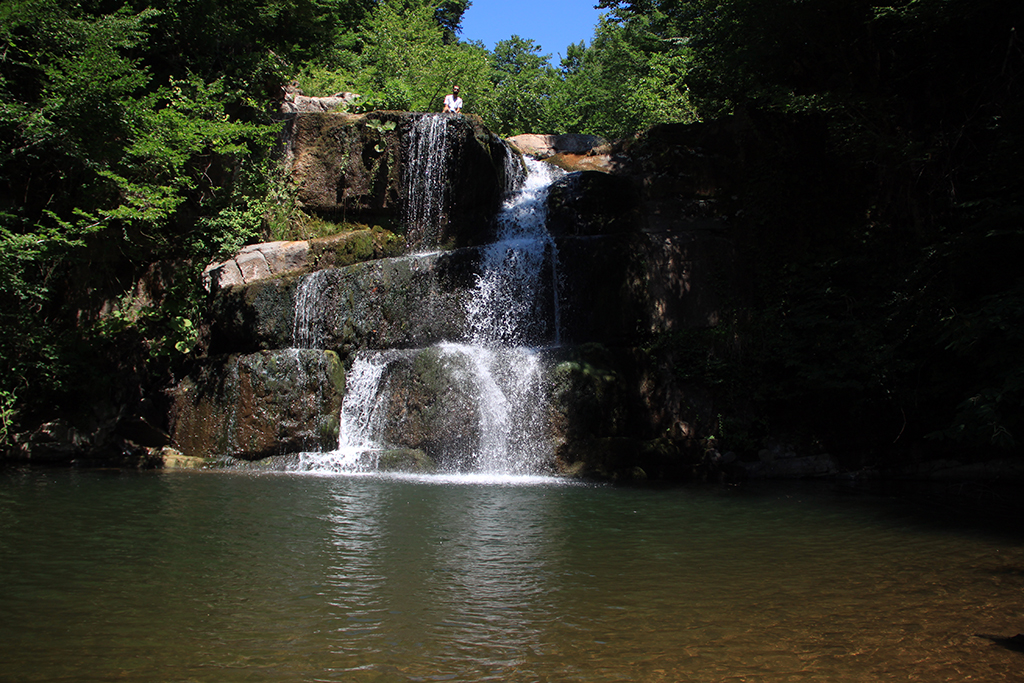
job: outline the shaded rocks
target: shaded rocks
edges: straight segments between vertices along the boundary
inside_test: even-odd
[[[174,388],[171,415],[171,431],[176,447],[186,456],[228,456],[244,459],[256,459],[282,453],[334,448],[338,437],[338,417],[344,392],[345,372],[338,356],[330,351],[299,349],[282,350],[208,359],[194,372]]]
[[[291,177],[297,207],[319,213],[367,216],[397,214],[402,208],[400,169],[402,151],[400,122],[405,122],[405,115],[393,112],[375,112],[371,115],[314,113],[298,113],[288,119],[285,130],[285,170]],[[385,124],[394,124],[386,131]]]
[[[630,178],[593,171],[582,171],[564,176],[553,183],[548,194],[548,209],[547,226],[550,233],[555,236],[601,235],[636,231],[640,228],[639,193]]]
[[[580,343],[592,341],[613,345],[635,345],[655,334],[695,327],[713,326],[719,321],[720,296],[731,288],[731,244],[725,237],[684,233],[674,234],[629,233],[603,236],[562,237],[556,240],[562,273],[562,311],[563,341]]]
[[[660,479],[691,479],[711,476],[715,468],[708,462],[704,446],[696,435],[713,422],[712,406],[705,391],[681,381],[674,371],[674,359],[631,348],[613,348],[595,344],[564,349],[549,375],[550,416],[559,471],[571,475],[614,480]]]
[[[783,478],[809,478],[837,476],[840,472],[840,465],[833,456],[826,454],[799,456],[794,453],[787,453],[782,458],[747,463],[739,462],[739,468],[746,477],[755,479],[764,478],[776,479]]]
[[[15,436],[15,447],[13,453],[15,459],[39,463],[68,461],[83,453],[92,446],[92,439],[86,434],[80,431],[63,419],[58,419],[41,425],[33,431]]]

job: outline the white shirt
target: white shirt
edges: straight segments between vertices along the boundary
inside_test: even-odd
[[[459,113],[463,105],[463,101],[461,97],[456,96],[453,94],[448,94],[443,101],[447,111]]]

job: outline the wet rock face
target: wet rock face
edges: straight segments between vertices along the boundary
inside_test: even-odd
[[[408,203],[405,176],[408,161],[406,140],[415,123],[424,114],[388,111],[365,114],[298,113],[291,116],[286,127],[286,167],[292,179],[297,207],[326,217],[377,223],[402,224]],[[447,192],[453,199],[443,218],[439,244],[455,247],[483,243],[489,223],[499,206],[504,186],[506,147],[474,117],[450,115],[445,123],[448,127]]]
[[[278,278],[240,287],[233,287],[216,294],[211,305],[210,349],[216,354],[275,349],[299,346],[332,349],[346,355],[362,348],[413,348],[444,340],[461,338],[466,325],[465,295],[474,283],[479,264],[478,249],[464,249],[428,255],[383,259],[341,268],[321,270],[303,277]],[[305,319],[296,307],[308,309]]]
[[[401,355],[389,365],[389,387],[385,421],[386,431],[380,435],[382,442],[403,448],[421,450],[443,469],[451,470],[464,469],[468,466],[479,441],[479,427],[478,402],[472,397],[470,384],[464,380],[469,371],[464,358],[444,354],[436,346]]]
[[[557,466],[562,472],[595,478],[621,480],[654,478],[687,479],[704,475],[705,452],[696,435],[699,428],[714,419],[705,391],[679,380],[672,358],[635,349],[611,348],[592,343],[561,349],[549,375],[549,391],[552,433],[557,445]]]
[[[181,382],[174,390],[171,423],[172,435],[181,452],[189,456],[228,456],[245,459],[256,459],[280,453],[334,448],[338,437],[338,417],[344,392],[345,373],[339,357],[331,351],[288,349],[284,350],[207,359],[193,375]]]

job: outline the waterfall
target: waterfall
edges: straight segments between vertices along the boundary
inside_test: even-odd
[[[498,240],[485,248],[481,272],[468,307],[470,323],[470,342],[479,344],[525,345],[559,341],[560,315],[558,300],[558,274],[556,246],[546,227],[546,202],[548,190],[553,180],[562,172],[548,164],[527,158],[528,175],[520,191],[506,201],[498,220]]]
[[[497,219],[497,241],[481,249],[480,269],[465,305],[467,322],[464,338],[421,349],[358,352],[348,374],[337,449],[329,454],[303,454],[299,469],[354,470],[373,469],[381,452],[403,447],[427,448],[451,467],[491,475],[523,475],[539,473],[552,459],[552,446],[548,437],[544,347],[559,343],[558,258],[555,244],[546,227],[546,199],[548,189],[561,170],[528,158],[525,179],[518,154],[505,170],[510,192]],[[438,149],[444,139],[445,117],[425,116],[418,121],[413,138],[414,158],[409,161],[410,195],[418,199],[410,215],[423,235],[428,235],[442,213],[444,151]],[[315,311],[300,313],[299,306],[320,296],[327,284],[311,276],[303,280],[296,293],[295,344],[315,344],[318,324]]]
[[[548,449],[544,436],[545,429],[544,372],[540,354],[535,350],[519,347],[508,349],[494,349],[476,345],[448,343],[441,346],[443,353],[462,356],[470,360],[471,376],[479,408],[479,440],[475,459],[477,470],[490,474],[533,474],[541,468]]]
[[[435,247],[440,233],[447,197],[447,171],[451,156],[448,133],[450,115],[438,114],[427,114],[417,120],[409,134],[405,172],[406,207],[405,211],[410,243],[417,244],[424,248]]]
[[[301,278],[296,288],[292,338],[292,345],[296,348],[320,348],[322,344],[322,302],[328,294],[329,286],[328,271],[320,269]]]
[[[377,351],[358,356],[346,376],[346,393],[339,420],[339,437],[336,449],[328,453],[302,453],[296,469],[305,470],[350,471],[373,468],[376,464],[375,455],[383,448],[375,436],[384,418],[388,399],[387,386],[382,380],[394,353]]]
[[[514,151],[510,145],[505,141],[502,142],[505,152],[503,168],[504,172],[504,196],[509,197],[520,190],[526,178],[526,169],[523,158],[518,152]]]

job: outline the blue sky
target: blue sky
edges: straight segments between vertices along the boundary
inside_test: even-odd
[[[542,47],[542,54],[551,54],[553,66],[559,63],[559,55],[565,56],[566,45],[584,40],[589,46],[600,11],[594,8],[596,0],[472,0],[472,4],[463,15],[461,40],[480,40],[492,51],[497,42],[515,35],[533,40]]]

